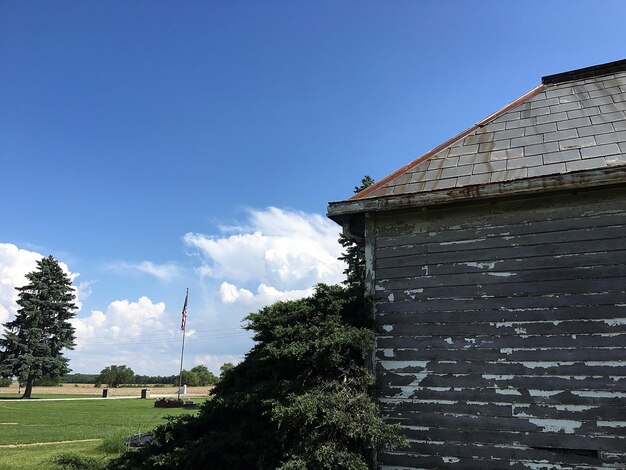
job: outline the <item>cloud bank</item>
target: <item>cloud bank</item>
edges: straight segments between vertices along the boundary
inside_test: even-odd
[[[125,299],[112,301],[104,311],[93,309],[88,316],[76,317],[70,320],[75,329],[76,345],[73,351],[68,352],[73,370],[98,372],[108,365],[115,364],[124,364],[130,366],[137,373],[146,373],[155,374],[165,370],[172,374],[176,367],[176,347],[180,339],[180,331],[176,328],[174,315],[167,316],[165,302],[154,302],[146,296],[141,296],[135,302]],[[194,333],[190,331],[188,336]]]
[[[88,343],[105,345],[121,338],[132,344],[133,340],[150,334],[163,333],[165,329],[161,321],[166,308],[163,302],[153,303],[148,297],[142,296],[135,303],[124,299],[111,302],[105,312],[97,310],[92,311],[88,317],[74,318],[70,320],[76,331],[77,350],[85,347]]]
[[[241,321],[250,312],[279,300],[290,300],[310,295],[315,284],[342,282],[345,264],[337,259],[342,249],[338,242],[339,227],[319,214],[270,207],[262,210],[249,210],[239,223],[221,227],[214,233],[188,233],[182,238],[186,251],[198,256],[185,259],[186,263],[118,262],[105,265],[103,273],[136,273],[149,276],[159,281],[145,296],[145,279],[137,276],[126,276],[123,282],[125,291],[136,282],[137,293],[130,298],[119,298],[113,293],[104,303],[90,308],[71,320],[76,332],[76,348],[66,353],[73,371],[94,373],[111,364],[126,364],[138,373],[169,375],[178,372],[181,339],[180,322],[181,294],[188,285],[191,293],[184,368],[203,363],[217,373],[221,364],[227,362],[238,363],[251,345],[251,333],[241,330]],[[36,262],[43,255],[9,244],[0,244],[0,323],[11,319],[17,311],[15,286],[26,284],[25,274],[36,268]],[[103,278],[101,283],[82,282],[75,289],[80,300],[87,297],[92,289],[102,288],[111,281]],[[79,273],[71,273],[66,265],[61,265],[74,281]],[[195,280],[185,271],[196,272]]]
[[[313,286],[319,282],[330,283],[342,282],[345,265],[337,259],[341,252],[341,247],[337,242],[339,230],[335,224],[319,215],[270,207],[263,210],[249,210],[247,223],[221,228],[221,235],[187,233],[184,237],[185,244],[199,252],[204,260],[198,271],[204,277],[222,281],[217,296],[222,303],[252,306],[301,297],[310,294]]]

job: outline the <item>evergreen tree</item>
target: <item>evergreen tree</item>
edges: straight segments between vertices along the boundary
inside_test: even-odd
[[[354,191],[355,194],[357,194],[375,183],[374,179],[367,175],[362,178],[360,186],[355,186]]]
[[[168,423],[155,429],[152,442],[145,448],[128,452],[109,464],[109,470],[135,470],[156,468],[174,470],[204,468],[236,470],[260,469],[265,470],[368,470],[372,464],[372,451],[407,445],[407,440],[400,435],[398,426],[385,423],[374,399],[374,377],[365,363],[373,345],[369,298],[365,297],[363,257],[356,244],[345,238],[348,251],[341,257],[348,262],[346,286],[318,284],[312,297],[273,304],[249,315],[247,329],[254,331],[255,345],[239,365],[223,364],[219,382],[197,416],[188,415],[170,419]],[[365,176],[359,191],[372,184],[374,180]]]
[[[347,266],[343,273],[347,276],[344,283],[350,286],[356,286],[363,287],[365,276],[365,257],[363,247],[358,244],[354,241],[349,239],[343,232],[338,241],[345,248],[345,252],[338,259],[345,261]],[[375,183],[370,176],[366,175],[361,181],[361,185],[354,188],[355,195]]]
[[[72,349],[74,345],[74,329],[68,321],[73,317],[76,307],[74,303],[75,297],[71,281],[54,258],[50,256],[38,261],[36,270],[26,275],[28,282],[26,286],[15,288],[19,293],[18,303],[20,307],[14,320],[4,324],[5,330],[4,338],[0,340],[0,376],[7,377],[16,376],[20,382],[26,384],[23,398],[30,398],[34,381],[43,377],[59,377],[69,372],[68,361],[62,354],[62,349]]]
[[[255,345],[242,362],[227,372],[214,389],[213,398],[205,402],[198,416],[185,415],[171,420],[154,431],[152,441],[147,447],[127,453],[109,464],[111,470],[131,470],[152,469],[187,470],[203,468],[237,470],[259,469],[268,470],[368,470],[372,450],[392,447],[407,442],[397,434],[398,427],[383,423],[377,403],[372,399],[374,379],[364,362],[373,345],[368,316],[363,313],[369,308],[361,290],[339,286],[318,285],[313,296],[298,300],[276,303],[248,316],[248,329],[254,331]]]

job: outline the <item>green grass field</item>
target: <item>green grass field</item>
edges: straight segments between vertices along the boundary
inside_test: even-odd
[[[47,399],[70,398],[99,398],[102,396],[100,395],[72,394],[71,393],[63,394],[53,394],[37,393],[33,393],[30,400],[43,399]],[[20,395],[0,395],[0,401],[5,400],[14,400],[20,398]]]
[[[129,399],[111,400],[96,400],[48,401],[0,401],[0,470],[52,469],[51,459],[60,453],[73,452],[100,458],[113,458],[116,453],[107,453],[101,444],[105,441],[150,430],[164,422],[164,416],[186,413],[195,413],[195,410],[154,408],[152,400]],[[84,440],[86,439],[100,439],[97,441],[42,445],[12,448],[4,447],[9,445]]]

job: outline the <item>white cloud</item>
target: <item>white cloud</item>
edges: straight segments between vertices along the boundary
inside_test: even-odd
[[[136,271],[154,276],[161,281],[170,281],[179,276],[180,272],[179,267],[172,263],[160,264],[156,264],[149,261],[145,261],[138,263],[119,262],[111,264],[109,267],[114,270],[121,271]]]
[[[97,373],[107,366],[113,364],[126,365],[139,374],[172,374],[176,369],[180,337],[180,333],[175,316],[166,315],[166,306],[164,302],[154,302],[145,295],[134,301],[124,299],[110,302],[105,311],[93,310],[89,315],[70,320],[75,329],[76,345],[75,349],[67,352],[71,369],[81,372]]]
[[[319,215],[270,207],[264,210],[250,210],[248,223],[222,228],[222,235],[215,236],[193,233],[186,234],[184,240],[187,245],[198,250],[204,256],[204,264],[197,270],[201,276],[222,280],[218,297],[224,303],[239,303],[247,305],[284,299],[289,299],[309,294],[311,287],[318,283],[336,283],[343,279],[344,264],[336,258],[341,254],[341,247],[337,242],[339,231],[337,225]]]
[[[243,301],[254,298],[254,294],[247,289],[239,288],[236,286],[227,282],[223,282],[221,283],[218,297],[221,302],[229,304],[235,303],[241,300]]]
[[[72,370],[82,372],[97,373],[110,364],[127,365],[137,374],[156,375],[166,375],[177,374],[179,369],[182,336],[180,329],[180,312],[168,312],[164,302],[155,302],[144,295],[135,301],[119,300],[110,303],[105,311],[94,310],[87,316],[70,320],[76,330],[77,347],[67,353]],[[230,326],[224,323],[210,325],[191,315],[188,320],[195,321],[198,327],[187,328],[184,366],[187,370],[198,364],[204,364],[217,374],[223,362],[238,362],[243,358],[235,344],[247,343],[244,351],[250,347],[250,334],[239,327]]]
[[[106,312],[94,310],[89,316],[70,320],[76,331],[77,350],[91,346],[107,346],[111,342],[124,345],[119,340],[126,339],[128,344],[132,344],[139,338],[143,338],[147,335],[158,333],[167,335],[168,333],[163,325],[161,320],[165,311],[165,306],[163,302],[153,303],[148,297],[142,296],[135,303],[127,300],[117,300],[110,303]]]
[[[36,252],[18,248],[16,245],[8,243],[0,243],[0,324],[13,318],[17,311],[18,307],[17,303],[18,296],[15,287],[20,287],[27,284],[26,274],[35,270],[37,261],[43,258],[42,254]],[[76,303],[80,310],[82,306],[81,300],[85,298],[89,295],[89,282],[80,284],[75,289],[77,297]],[[74,283],[79,274],[70,272],[68,267],[65,263],[59,262],[60,266]]]
[[[204,364],[216,373],[224,362],[238,363],[252,344],[251,333],[241,329],[241,320],[251,311],[279,300],[288,300],[310,295],[315,284],[341,282],[345,265],[337,259],[343,248],[337,243],[340,228],[320,215],[280,209],[271,207],[263,210],[249,210],[243,222],[222,228],[214,234],[188,233],[183,242],[196,256],[200,285],[191,284],[192,292],[185,349],[185,369],[197,364]],[[165,298],[168,305],[175,305],[173,311],[167,312],[165,303],[151,300],[156,295],[168,295],[160,283],[146,296],[104,303],[72,320],[76,330],[77,348],[66,353],[73,371],[96,373],[111,364],[126,364],[139,374],[168,375],[178,373],[181,345],[180,316],[181,298]],[[35,263],[42,255],[7,244],[0,244],[0,320],[5,320],[16,313],[14,286],[26,284],[25,274],[35,269]],[[136,263],[120,262],[107,267],[118,272],[146,274],[175,286],[186,277],[180,265],[176,263],[156,264],[148,260]],[[94,282],[79,282],[76,286],[77,295],[83,300],[90,295]],[[105,277],[98,285],[100,289],[109,285]],[[63,267],[73,280],[79,275]]]
[[[293,290],[281,291],[273,287],[261,283],[257,288],[256,294],[244,288],[238,288],[234,285],[227,282],[223,282],[220,286],[218,297],[221,302],[227,304],[239,304],[251,308],[270,304],[277,301],[292,300],[312,295],[313,293],[313,288],[298,290]]]

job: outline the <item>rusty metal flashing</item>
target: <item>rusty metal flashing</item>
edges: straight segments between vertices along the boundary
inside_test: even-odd
[[[583,79],[619,72],[626,71],[626,59],[607,63],[555,74],[542,77],[542,84],[554,84]]]
[[[341,225],[348,224],[359,214],[413,208],[424,208],[452,203],[483,200],[497,197],[534,194],[540,191],[568,191],[580,189],[626,184],[626,166],[589,170],[494,183],[403,195],[390,196],[333,202],[329,203],[327,216]]]
[[[376,183],[351,197],[347,200],[356,200],[365,198],[370,194],[383,186],[390,181],[426,160],[449,146],[466,137],[473,132],[514,108],[526,101],[545,89],[545,85],[541,84],[502,108],[483,119],[469,128],[441,144],[394,172],[380,180]]]

